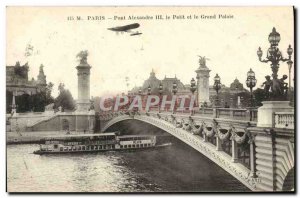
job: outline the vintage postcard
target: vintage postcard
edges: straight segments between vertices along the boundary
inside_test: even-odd
[[[6,11],[6,112],[7,192],[87,192],[109,193],[216,192],[295,192],[295,156],[294,89],[294,40],[294,10],[293,6],[279,7],[53,7],[7,6]]]

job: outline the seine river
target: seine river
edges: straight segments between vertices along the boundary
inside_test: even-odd
[[[7,145],[7,187],[9,192],[116,192],[166,192],[171,191],[175,192],[208,191],[249,191],[245,186],[207,158],[175,138],[169,138],[173,145],[169,147],[153,150],[117,152],[113,151],[109,152],[90,154],[78,154],[46,155],[40,156],[31,153],[40,147],[36,144]]]

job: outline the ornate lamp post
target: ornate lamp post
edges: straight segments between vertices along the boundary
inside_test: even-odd
[[[255,74],[251,68],[250,69],[247,73],[247,77],[246,84],[249,89],[250,87],[250,107],[253,108],[253,89],[256,85],[257,79],[256,81]],[[250,121],[252,121],[252,109],[250,109]]]
[[[292,50],[291,46],[290,44],[287,50],[287,54],[289,55],[289,60],[287,61],[289,72],[289,88],[288,93],[291,100],[291,70],[293,63],[292,59],[291,61],[291,56],[293,52],[293,48]]]
[[[272,82],[268,82],[268,80],[265,83],[265,92],[269,92],[271,86],[272,94],[270,98],[272,100],[286,100],[285,92],[286,90],[284,81],[286,77],[281,78],[283,79],[278,79],[278,75],[279,63],[280,61],[285,62],[286,62],[291,65],[292,65],[291,56],[293,52],[293,50],[290,44],[287,50],[289,57],[290,58],[283,58],[281,52],[277,46],[280,41],[280,35],[276,30],[274,27],[269,35],[268,39],[270,43],[270,47],[267,52],[267,56],[266,59],[262,59],[263,52],[259,46],[257,53],[260,62],[268,63],[269,62],[271,63],[272,75],[273,79],[269,81],[273,81]]]
[[[159,88],[159,96],[160,94],[159,103],[158,110],[159,108],[159,114],[161,112],[160,109],[161,102],[161,98],[163,91],[163,86],[161,82],[160,81]]]
[[[221,88],[221,80],[218,74],[216,74],[216,76],[214,78],[214,83],[213,87],[215,90],[217,94],[216,97],[215,101],[215,105],[216,107],[219,106],[219,98],[218,93],[219,95],[219,91]]]
[[[173,96],[175,96],[178,90],[177,84],[175,80],[173,83],[172,92],[173,92]],[[174,108],[173,109],[173,113],[172,111],[173,115],[176,111],[176,108],[177,100],[176,98]]]
[[[191,81],[191,85],[190,90],[192,93],[192,98],[194,95],[195,90],[196,92],[196,82],[194,78],[192,78]],[[191,110],[191,115],[193,115],[193,113],[194,103]]]

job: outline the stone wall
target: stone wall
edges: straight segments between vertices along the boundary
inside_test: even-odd
[[[55,114],[42,113],[36,114],[29,113],[27,114],[17,115],[10,118],[9,119],[11,131],[15,132],[36,131],[61,131],[65,130],[74,131],[80,131],[93,132],[94,130],[95,120],[94,111],[88,112],[58,112]]]

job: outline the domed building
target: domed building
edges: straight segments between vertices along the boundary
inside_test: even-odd
[[[156,78],[154,70],[152,68],[151,74],[150,72],[150,77],[146,80],[145,80],[141,89],[142,91],[142,93],[146,93],[148,89],[149,85],[151,88],[151,92],[155,92],[157,91],[158,93],[158,88],[161,81],[160,80]]]
[[[150,85],[151,89],[151,94],[155,94],[155,95],[159,94],[159,87],[160,83],[162,84],[163,88],[163,93],[167,95],[172,95],[173,83],[176,82],[178,90],[177,93],[180,94],[184,93],[188,91],[184,84],[175,76],[174,78],[170,78],[166,76],[165,77],[163,80],[159,80],[156,76],[154,71],[153,68],[148,79],[144,81],[144,82],[142,87],[135,87],[131,90],[131,94],[138,94],[140,90],[142,94],[147,94],[148,92],[148,88]]]
[[[230,84],[230,92],[235,93],[245,92],[246,91],[243,87],[243,84],[236,78],[233,83]]]

